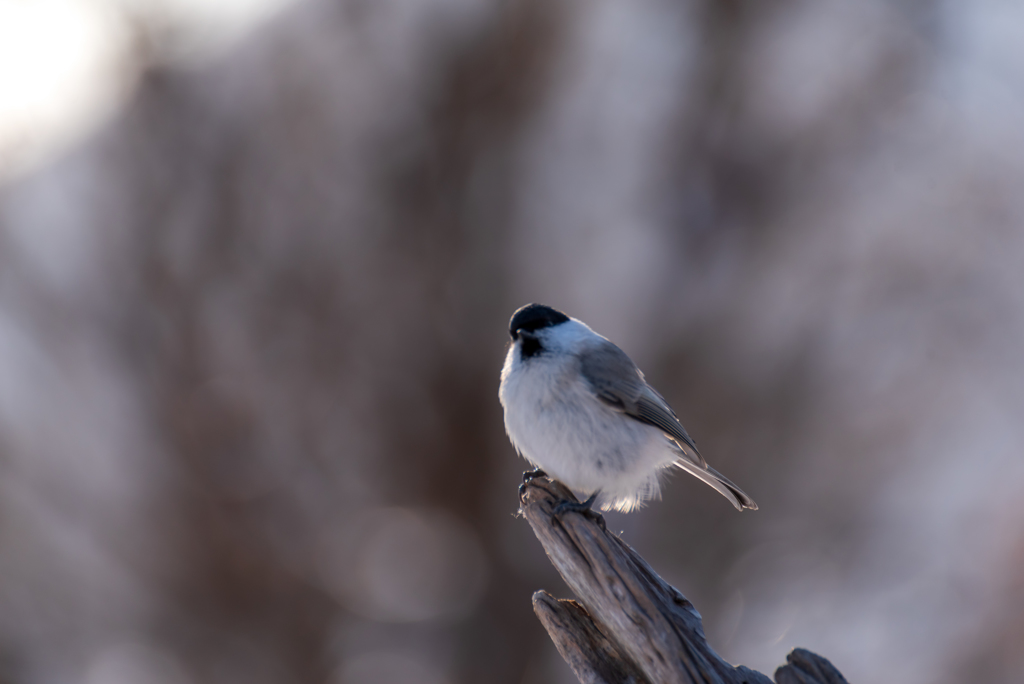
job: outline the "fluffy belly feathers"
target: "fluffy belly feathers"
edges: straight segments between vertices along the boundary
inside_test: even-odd
[[[504,408],[506,429],[517,450],[529,461],[572,489],[587,495],[600,490],[597,504],[604,509],[630,510],[643,500],[658,495],[658,471],[678,458],[669,441],[660,430],[625,416],[600,402],[577,373],[566,372],[548,377],[547,383],[529,382],[525,374],[539,372],[550,373],[552,368],[544,369],[534,361],[531,368],[505,374],[500,396]]]

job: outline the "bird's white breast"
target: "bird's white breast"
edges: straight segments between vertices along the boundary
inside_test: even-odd
[[[504,409],[506,429],[515,447],[525,458],[574,490],[588,494],[600,490],[602,506],[628,510],[644,499],[657,494],[657,472],[678,457],[661,431],[617,412],[600,401],[580,374],[578,356],[566,353],[542,353],[526,360],[520,359],[517,345],[509,349],[502,372],[499,397]]]

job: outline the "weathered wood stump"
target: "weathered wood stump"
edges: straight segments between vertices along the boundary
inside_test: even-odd
[[[520,491],[522,511],[551,561],[580,601],[560,600],[541,590],[533,595],[533,608],[564,659],[584,684],[773,684],[767,676],[742,666],[735,667],[718,656],[706,642],[699,613],[681,593],[661,579],[633,549],[605,529],[603,521],[598,515],[567,512],[555,517],[553,510],[562,500],[577,501],[571,492],[560,483],[542,476],[525,482]],[[775,671],[775,684],[847,684],[845,679],[828,660],[803,649],[794,649],[787,657],[787,663]]]

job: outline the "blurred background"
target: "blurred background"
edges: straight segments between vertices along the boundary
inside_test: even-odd
[[[762,508],[743,515],[695,478],[673,477],[659,503],[607,522],[697,605],[712,646],[727,658],[771,674],[795,645],[828,656],[853,683],[1021,682],[1024,678],[1024,170],[1024,6],[1012,0],[933,2],[909,0],[238,0],[0,0],[0,680],[3,684],[564,683],[575,681],[530,610],[532,590],[569,594],[516,510],[521,462],[506,440],[496,393],[512,310],[538,300],[580,318],[624,347],[673,405],[710,462],[745,489]]]

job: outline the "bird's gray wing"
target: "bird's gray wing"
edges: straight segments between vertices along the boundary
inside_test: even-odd
[[[637,417],[642,420],[663,430],[675,441],[688,459],[703,468],[708,468],[707,463],[667,402],[649,385],[645,385],[645,390],[638,401],[637,406]]]
[[[706,462],[666,401],[646,383],[643,375],[625,352],[610,342],[606,341],[588,348],[579,354],[582,376],[594,391],[597,398],[611,407],[641,422],[657,427],[677,443],[686,458],[702,468],[707,468]]]

